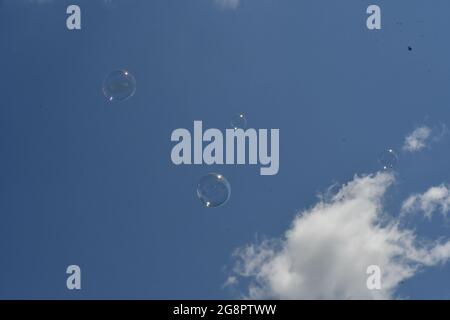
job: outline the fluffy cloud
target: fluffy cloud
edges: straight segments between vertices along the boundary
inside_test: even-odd
[[[426,147],[428,139],[429,139],[432,131],[431,129],[425,126],[423,126],[416,129],[411,133],[407,136],[406,136],[403,147],[404,150],[410,152],[416,152],[421,150]]]
[[[429,188],[425,193],[421,194],[415,194],[409,197],[403,202],[402,209],[402,213],[417,212],[423,212],[429,219],[434,212],[439,212],[445,215],[450,211],[450,188],[444,184],[440,184],[442,185]]]
[[[395,179],[394,174],[387,172],[382,172],[374,175],[356,176],[347,184],[342,186],[338,192],[328,200],[322,199],[313,207],[297,215],[289,228],[281,239],[266,240],[260,243],[250,244],[237,250],[234,254],[233,283],[245,279],[249,281],[248,289],[244,295],[249,298],[302,299],[389,299],[394,297],[396,288],[401,281],[412,276],[425,267],[444,262],[450,257],[450,242],[443,243],[418,241],[414,230],[402,229],[399,225],[400,221],[386,214],[383,210],[383,197]],[[366,283],[368,276],[365,271],[369,265],[378,265],[382,273],[382,288],[378,290],[368,290]]]
[[[407,152],[414,153],[422,150],[430,145],[431,143],[440,141],[447,133],[448,129],[446,125],[440,124],[442,125],[435,126],[431,128],[427,126],[422,126],[417,128],[412,132],[406,136],[403,146],[403,150]]]

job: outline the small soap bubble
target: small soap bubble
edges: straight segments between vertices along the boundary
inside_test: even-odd
[[[393,149],[387,149],[380,154],[378,158],[378,161],[381,166],[383,170],[387,170],[392,169],[396,167],[398,163],[398,158],[396,154]]]
[[[110,101],[123,101],[128,99],[134,95],[136,90],[136,82],[134,76],[126,70],[117,70],[110,73],[105,79],[103,83],[103,92],[106,98]]]
[[[240,129],[245,129],[247,125],[247,121],[245,116],[243,113],[239,113],[239,114],[234,115],[231,120],[231,125],[235,130]]]
[[[198,184],[197,189],[197,195],[198,197],[205,207],[210,208],[218,207],[226,203],[230,197],[231,191],[231,187],[229,183],[226,178],[222,175],[217,173],[209,173],[201,178]]]

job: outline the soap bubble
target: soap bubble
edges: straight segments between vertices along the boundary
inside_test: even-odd
[[[231,120],[231,125],[235,130],[240,129],[245,129],[247,125],[247,121],[245,116],[243,113],[239,113],[239,114],[234,115]]]
[[[123,101],[133,96],[136,90],[136,82],[134,76],[126,70],[117,70],[110,73],[105,79],[103,83],[103,92],[106,98],[110,101],[116,100],[119,101]]]
[[[389,149],[384,151],[379,155],[378,160],[379,164],[382,166],[383,170],[387,170],[392,169],[397,166],[398,162],[398,158],[396,154],[393,149]]]
[[[215,173],[209,173],[201,178],[198,184],[197,189],[197,195],[205,207],[209,208],[218,207],[226,203],[230,197],[231,191],[231,187],[228,181],[223,175]]]

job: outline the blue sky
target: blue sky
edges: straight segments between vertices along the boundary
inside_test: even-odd
[[[450,125],[450,47],[447,40],[449,1],[362,1],[241,0],[228,7],[213,0],[52,1],[0,0],[1,93],[0,108],[0,217],[0,298],[47,298],[202,299],[254,297],[285,298],[370,298],[449,299],[450,291],[446,283],[450,269],[447,244],[450,225],[447,216],[450,150],[445,128]],[[194,120],[202,120],[205,128],[227,129],[234,114],[244,112],[250,128],[280,128],[280,172],[274,176],[259,176],[259,166],[174,166],[170,160],[172,130],[179,128],[192,129]],[[231,184],[232,196],[226,205],[212,209],[203,208],[195,193],[198,180],[207,172],[221,172]],[[127,69],[137,78],[136,94],[126,102],[109,103],[102,94],[103,77],[115,69]],[[387,288],[376,294],[365,289],[365,263],[381,263]],[[69,31],[66,27],[66,6],[76,2],[82,9],[82,31]],[[82,291],[66,290],[66,266],[77,263],[82,269]],[[394,172],[379,173],[378,155],[392,147],[400,158]],[[382,30],[370,31],[366,28],[366,7],[377,3],[382,9]],[[407,151],[405,138],[423,126],[431,131],[423,140],[425,147]],[[330,187],[341,196],[317,198]],[[287,261],[291,272],[276,267],[279,260]],[[244,267],[257,260],[253,268],[235,268],[244,257]],[[246,245],[257,253],[242,256]],[[391,244],[398,235],[407,242]],[[388,229],[389,222],[399,224],[398,229]],[[368,238],[352,231],[365,230]],[[341,185],[357,186],[355,192]],[[323,229],[317,217],[324,217]],[[263,239],[273,239],[274,247]]]

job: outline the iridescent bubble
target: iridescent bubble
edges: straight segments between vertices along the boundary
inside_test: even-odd
[[[103,92],[106,98],[110,101],[123,101],[133,96],[136,90],[136,82],[134,76],[126,70],[117,70],[110,73],[105,79],[103,83]]]
[[[247,125],[247,121],[245,116],[243,113],[239,113],[239,114],[234,115],[231,120],[231,125],[235,130],[240,129],[245,129]]]
[[[383,170],[387,170],[392,169],[396,167],[398,163],[398,158],[396,154],[393,149],[389,149],[384,151],[379,155],[378,160],[379,164],[381,165]]]
[[[231,191],[231,187],[228,181],[223,175],[215,173],[209,173],[201,178],[198,184],[197,189],[197,195],[198,197],[205,207],[209,208],[218,207],[226,203],[230,197]]]

